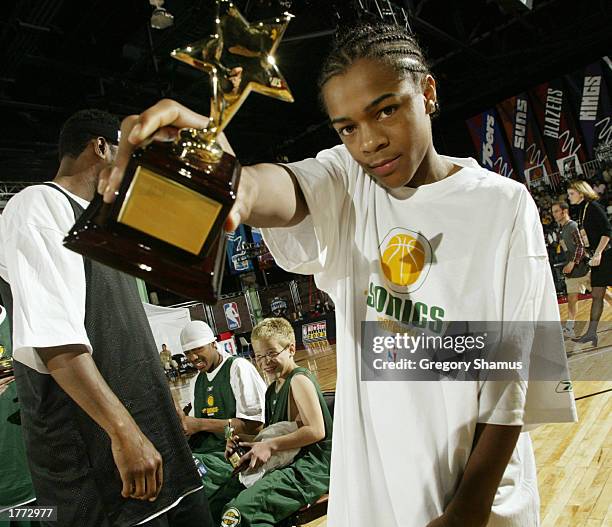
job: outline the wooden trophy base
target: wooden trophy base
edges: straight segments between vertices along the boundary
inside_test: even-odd
[[[226,241],[223,225],[235,200],[240,174],[240,163],[232,156],[225,152],[219,162],[212,164],[198,160],[178,158],[171,143],[154,143],[134,153],[126,171],[118,196],[112,204],[105,204],[98,195],[78,220],[64,240],[64,245],[77,253],[144,280],[149,283],[187,298],[215,304],[221,291]]]

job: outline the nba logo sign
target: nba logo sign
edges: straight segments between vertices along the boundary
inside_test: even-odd
[[[238,307],[236,302],[231,302],[224,304],[224,311],[229,331],[237,329],[241,327],[241,321],[240,316],[238,311]]]

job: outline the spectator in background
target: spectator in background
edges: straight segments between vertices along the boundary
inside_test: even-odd
[[[605,208],[608,204],[607,187],[606,183],[600,178],[597,178],[596,184],[593,188],[598,195],[600,204]]]
[[[610,239],[612,235],[612,227],[605,211],[597,201],[598,195],[586,181],[575,181],[568,187],[568,196],[571,203],[578,206],[578,224],[583,243],[591,258],[589,263],[591,270],[592,300],[589,325],[586,333],[574,341],[582,343],[590,342],[594,347],[598,344],[597,327],[603,311],[604,298],[606,294],[607,286],[612,285],[612,252],[610,248]]]
[[[606,186],[604,182],[600,179],[598,179],[593,189],[599,196],[600,198],[604,196],[606,191]]]
[[[559,245],[562,251],[564,266],[562,271],[564,275],[568,298],[568,317],[564,329],[564,334],[568,337],[575,337],[574,328],[576,314],[576,308],[579,294],[584,294],[590,287],[590,276],[588,264],[584,260],[584,246],[581,239],[577,223],[571,220],[569,216],[569,205],[565,202],[555,202],[552,207],[552,213],[560,228]]]
[[[167,348],[166,344],[162,344],[162,349],[160,353],[160,359],[165,370],[167,371],[171,369],[172,356],[171,351]]]

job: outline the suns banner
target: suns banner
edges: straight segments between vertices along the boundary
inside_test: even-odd
[[[512,153],[512,158],[520,180],[528,183],[536,183],[542,181],[548,181],[548,175],[553,171],[544,146],[527,93],[523,93],[507,99],[498,104],[496,108],[501,120],[504,131]]]

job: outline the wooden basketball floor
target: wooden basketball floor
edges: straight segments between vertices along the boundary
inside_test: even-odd
[[[574,424],[554,424],[542,426],[531,433],[538,471],[542,527],[612,527],[612,390],[612,381],[575,381],[574,386],[579,422]],[[573,378],[588,378],[588,372],[598,372],[591,378],[612,379],[612,323],[609,330],[600,327],[598,349],[565,341]],[[316,353],[299,352],[296,357],[299,364],[312,370],[317,376],[323,390],[334,390],[336,382],[335,347]],[[589,316],[590,300],[581,300],[578,305],[578,321],[587,321]],[[606,305],[601,321],[612,321],[612,308]],[[576,332],[579,336],[585,331],[586,322],[576,322]],[[325,527],[325,518],[311,523],[308,527]],[[567,304],[562,304],[560,308],[562,320],[566,318]]]

